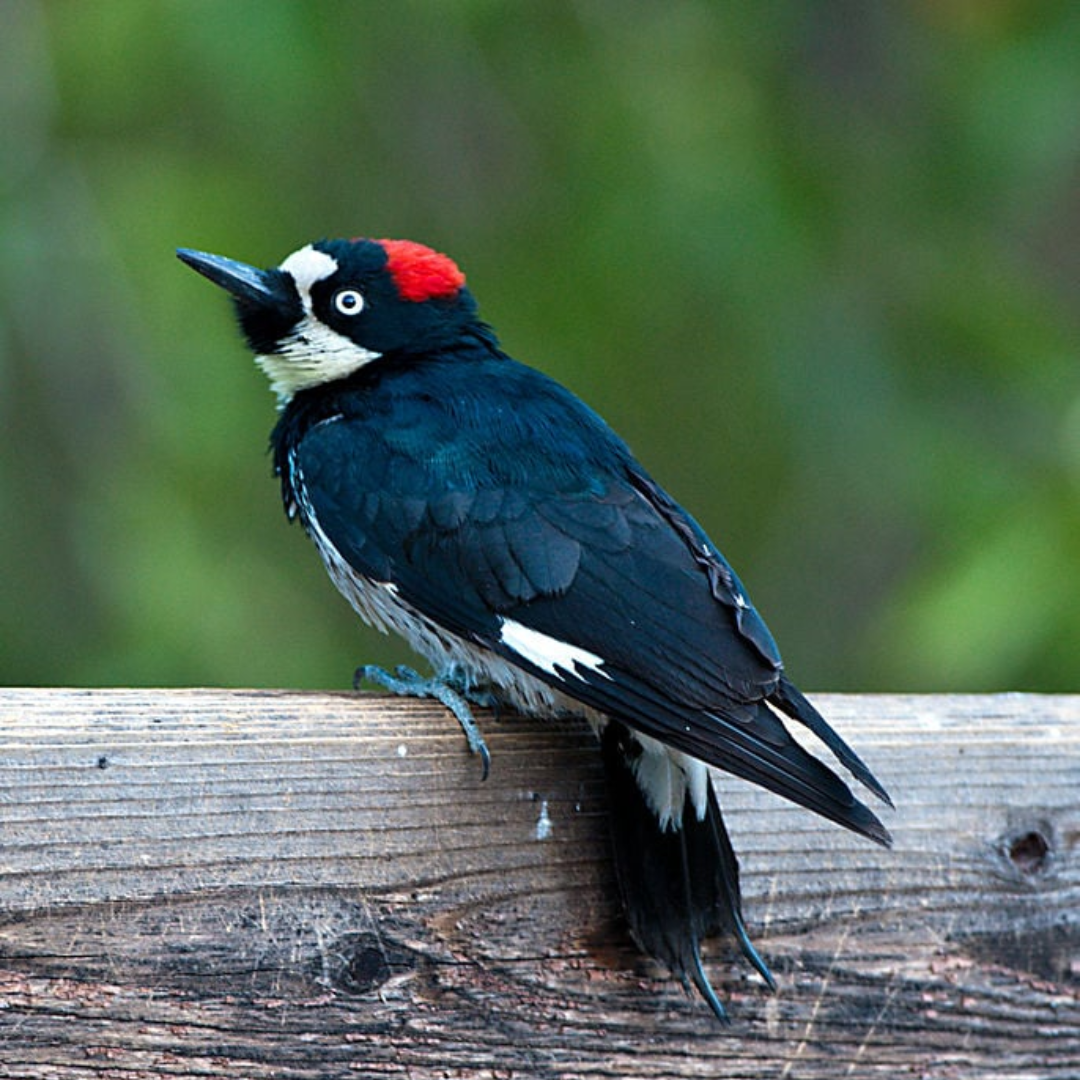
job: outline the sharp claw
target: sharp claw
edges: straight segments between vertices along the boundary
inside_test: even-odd
[[[426,679],[408,665],[396,665],[393,675],[377,665],[362,665],[355,670],[353,681],[354,689],[359,690],[363,681],[370,681],[395,694],[420,698],[432,698],[440,702],[454,715],[462,729],[471,752],[479,754],[482,764],[482,780],[487,780],[490,771],[491,756],[470,709],[469,700],[482,707],[494,707],[494,696],[485,692],[471,692],[464,684],[464,680],[452,673],[447,676]]]

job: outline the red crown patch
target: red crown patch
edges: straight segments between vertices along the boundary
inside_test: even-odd
[[[449,257],[412,240],[376,240],[384,249],[388,255],[387,269],[395,283],[399,294],[405,300],[420,302],[435,298],[450,298],[457,294],[465,282],[465,276]]]

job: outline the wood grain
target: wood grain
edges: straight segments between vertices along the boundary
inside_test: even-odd
[[[480,717],[494,762],[487,782],[442,708],[385,697],[220,690],[0,690],[0,1075],[7,1077],[792,1077],[1080,1077],[1080,698],[1015,695],[947,697],[818,695],[815,701],[890,789],[899,809],[882,814],[897,840],[887,853],[734,778],[720,777],[721,803],[742,862],[746,913],[757,942],[780,981],[773,996],[721,940],[708,949],[709,970],[735,1021],[728,1029],[632,948],[615,902],[598,757],[589,732],[574,724]]]

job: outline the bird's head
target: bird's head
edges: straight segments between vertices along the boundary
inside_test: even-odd
[[[457,342],[467,327],[476,324],[476,306],[460,270],[450,258],[420,244],[402,240],[322,240],[294,251],[278,267],[264,270],[220,256],[179,248],[177,257],[231,294],[243,333],[284,406],[300,390],[346,377],[382,356],[429,353]]]

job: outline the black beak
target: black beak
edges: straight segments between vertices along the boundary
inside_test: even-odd
[[[176,253],[180,260],[213,282],[226,290],[239,302],[263,306],[269,306],[281,301],[282,295],[280,271],[259,269],[225,257],[188,249],[180,248]]]

